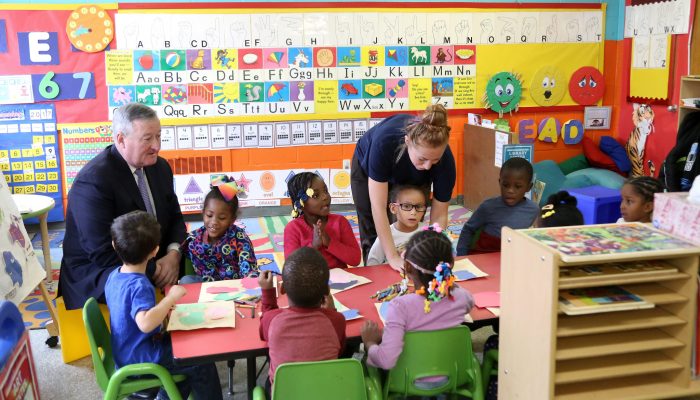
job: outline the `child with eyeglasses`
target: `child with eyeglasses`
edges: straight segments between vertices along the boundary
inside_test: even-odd
[[[428,195],[422,188],[414,185],[397,185],[391,190],[390,197],[389,210],[396,217],[396,222],[390,225],[391,234],[398,254],[402,253],[406,243],[414,233],[420,229],[420,225],[424,218],[427,209]],[[374,265],[387,263],[387,259],[378,237],[373,244],[367,256],[366,265]]]

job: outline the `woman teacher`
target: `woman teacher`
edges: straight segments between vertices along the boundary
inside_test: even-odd
[[[374,241],[378,238],[390,265],[397,271],[402,271],[403,261],[396,249],[390,229],[389,215],[387,214],[388,194],[393,184],[411,184],[421,186],[428,190],[433,186],[433,191],[430,214],[430,224],[437,223],[443,228],[447,226],[448,207],[456,179],[456,170],[454,157],[448,145],[450,128],[447,124],[447,110],[441,105],[430,105],[420,117],[403,114],[391,116],[366,132],[358,142],[353,157],[351,171],[351,183],[353,199],[357,209],[363,259],[365,260]]]

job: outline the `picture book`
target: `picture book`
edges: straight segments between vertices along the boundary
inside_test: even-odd
[[[353,274],[341,268],[334,268],[330,270],[329,284],[332,295],[333,294],[372,282],[367,278]]]
[[[226,301],[216,301],[205,303],[177,304],[171,313],[167,328],[168,331],[181,330],[190,330],[206,328],[217,328],[222,327],[235,328],[235,303]]]
[[[564,290],[559,292],[559,305],[561,310],[568,315],[576,315],[609,312],[625,310],[650,308],[654,307],[654,304],[646,301],[642,298],[618,286],[605,286],[599,287]]]
[[[462,259],[455,261],[452,271],[453,275],[456,277],[456,281],[464,281],[477,278],[489,276],[475,265],[467,258],[462,258]]]
[[[658,276],[675,273],[679,270],[668,263],[658,260],[650,260],[652,261],[629,262],[622,263],[618,262],[594,265],[590,265],[568,268],[561,268],[559,271],[559,279],[560,285],[573,282],[598,281],[602,279],[616,279],[627,276],[633,276],[637,277],[646,276]]]
[[[255,300],[261,297],[262,293],[256,278],[246,277],[246,278],[234,280],[226,280],[202,283],[198,303],[217,301],[238,300]]]
[[[550,228],[546,229],[529,229],[521,231],[525,234],[556,250],[565,255],[576,256],[623,253],[660,250],[687,249],[695,247],[693,244],[672,236],[664,232],[655,229],[648,225],[639,223],[598,226]]]

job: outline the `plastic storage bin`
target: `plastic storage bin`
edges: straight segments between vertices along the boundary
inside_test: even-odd
[[[619,219],[621,215],[620,211],[621,197],[619,190],[607,188],[602,186],[589,186],[589,187],[566,189],[571,195],[577,198],[577,206],[583,215],[585,225],[593,224],[614,223]]]
[[[0,301],[0,400],[29,400],[40,399],[36,377],[36,373],[32,356],[28,335],[25,329],[20,312],[14,304],[8,301]]]

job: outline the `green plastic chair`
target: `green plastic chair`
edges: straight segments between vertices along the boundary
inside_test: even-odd
[[[498,349],[490,349],[484,353],[481,372],[482,376],[484,391],[487,388],[489,380],[492,375],[497,376],[498,374],[498,359],[499,353]]]
[[[272,390],[272,399],[295,400],[326,400],[330,399],[377,400],[381,398],[378,389],[370,379],[364,375],[362,365],[357,359],[339,359],[326,361],[289,363],[279,365],[276,370],[274,384]],[[259,386],[254,389],[253,400],[266,400],[265,391]]]
[[[367,366],[369,375],[374,382],[376,387],[383,388],[383,398],[414,396],[434,396],[442,393],[457,394],[477,400],[482,400],[484,396],[484,389],[481,376],[480,366],[472,350],[471,332],[467,326],[461,326],[437,331],[414,331],[405,333],[403,350],[394,368],[390,369],[382,386],[378,368]],[[418,379],[432,376],[444,376],[448,378],[444,385],[430,389],[417,387],[414,383]]]
[[[83,318],[90,346],[95,373],[98,385],[105,394],[103,399],[108,400],[122,399],[133,393],[147,389],[163,386],[171,400],[183,400],[175,383],[185,380],[185,375],[171,376],[168,370],[162,366],[154,363],[143,363],[128,365],[116,370],[113,357],[110,334],[95,298],[89,298],[83,308]],[[132,378],[132,376],[153,375],[157,378]]]

